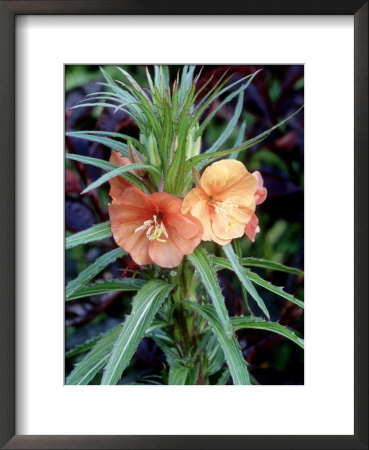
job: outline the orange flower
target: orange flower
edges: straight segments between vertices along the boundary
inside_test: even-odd
[[[122,195],[126,188],[134,186],[132,184],[120,176],[117,176],[109,180],[110,186],[110,190],[109,195],[111,196],[113,204],[117,203],[119,204]],[[112,150],[111,155],[109,160],[110,162],[119,166],[124,166],[132,163],[128,158],[124,157],[118,152]]]
[[[256,171],[251,174],[257,179],[257,189],[255,193],[255,201],[256,205],[260,204],[264,202],[267,196],[267,189],[263,185],[263,179],[260,172]],[[252,242],[254,242],[256,234],[260,231],[260,227],[258,225],[259,222],[257,216],[254,214],[250,221],[246,224],[245,229],[245,233]]]
[[[203,240],[212,240],[224,246],[234,238],[240,237],[244,234],[246,225],[254,215],[255,209],[255,195],[257,187],[257,178],[251,175],[242,163],[236,160],[222,160],[212,164],[204,171],[200,181],[200,186],[193,189],[186,196],[183,203],[182,212],[189,213],[200,220],[204,229]]]
[[[203,231],[201,224],[198,220],[190,215],[181,213],[182,200],[168,193],[160,192],[149,195],[145,194],[136,187],[125,188],[120,198],[119,204],[115,202],[109,206],[109,212],[113,236],[117,244],[130,253],[134,261],[140,265],[155,263],[162,267],[171,268],[178,266],[184,255],[192,253],[200,242]]]

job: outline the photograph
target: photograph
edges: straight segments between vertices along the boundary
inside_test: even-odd
[[[151,64],[130,65],[123,62],[109,65],[64,64],[65,166],[65,343],[64,384],[71,385],[304,385],[304,64],[191,65]]]

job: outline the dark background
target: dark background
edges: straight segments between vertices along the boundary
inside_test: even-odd
[[[263,142],[241,153],[239,157],[250,171],[260,170],[269,193],[267,200],[256,208],[261,230],[252,244],[246,237],[240,241],[244,255],[268,259],[302,269],[304,255],[303,226],[304,202],[303,191],[304,169],[303,165],[304,145],[303,112],[301,112]],[[213,73],[215,81],[228,69],[230,74],[234,74],[232,81],[263,68],[245,92],[244,107],[239,124],[246,122],[245,140],[256,136],[297,110],[304,103],[304,69],[302,65],[247,66],[204,66],[199,82],[200,87]],[[258,330],[238,331],[239,340],[253,376],[260,384],[302,384],[304,380],[303,351],[293,343],[278,335]],[[103,80],[97,66],[66,66],[66,130],[95,130],[118,131],[138,138],[138,129],[129,117],[121,112],[115,113],[109,108],[84,108],[68,110],[90,93],[103,89],[94,82]],[[103,295],[68,303],[66,307],[66,350],[120,323],[130,310],[131,293],[110,293]],[[67,235],[107,220],[108,186],[103,187],[89,195],[80,196],[79,192],[102,174],[101,169],[68,162],[66,167],[66,212],[65,216]],[[152,384],[157,382],[166,359],[151,339],[144,339],[120,383]],[[258,289],[271,313],[271,319],[303,333],[303,318],[299,307],[259,287]],[[112,239],[105,242],[76,247],[66,252],[66,282],[73,278],[99,255],[116,246]],[[222,271],[219,277],[230,313],[234,315],[243,313],[242,291],[238,281],[230,271]],[[284,286],[286,291],[303,300],[303,278],[279,272],[253,269],[277,286]],[[231,101],[220,110],[205,133],[201,148],[206,150],[218,137],[232,116],[236,101]],[[66,151],[105,159],[109,158],[110,150],[100,145],[77,139],[66,138]],[[123,257],[100,274],[99,278],[126,277],[136,268],[130,257]],[[123,66],[143,87],[147,87],[144,66]],[[232,148],[239,129],[223,144],[222,149]],[[66,359],[66,376],[77,362],[79,357]],[[114,67],[104,67],[114,78],[122,79]],[[180,66],[170,66],[172,82]],[[261,314],[251,298],[250,305],[256,315]],[[100,383],[98,375],[93,382]]]

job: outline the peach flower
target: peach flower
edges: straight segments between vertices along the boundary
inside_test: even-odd
[[[260,204],[264,202],[267,196],[267,189],[263,185],[263,179],[260,172],[256,171],[251,174],[257,179],[257,189],[255,193],[255,201],[256,205]],[[260,227],[258,225],[259,222],[257,216],[254,214],[250,221],[246,224],[245,229],[245,233],[250,240],[254,242],[256,234],[260,231]]]
[[[257,178],[250,173],[240,161],[227,159],[215,162],[204,171],[200,180],[200,185],[189,192],[183,201],[182,213],[189,213],[202,223],[204,230],[202,239],[206,241],[210,240],[226,246],[233,238],[241,237],[245,232],[245,227],[255,213],[255,195],[257,187]]]
[[[168,193],[158,192],[148,195],[144,193],[134,186],[125,189],[120,198],[119,203],[115,202],[109,206],[109,212],[113,236],[117,244],[129,253],[137,264],[142,265],[155,263],[162,267],[171,268],[178,266],[184,255],[192,253],[200,242],[203,231],[201,224],[198,220],[190,215],[181,213],[182,201],[178,198]]]

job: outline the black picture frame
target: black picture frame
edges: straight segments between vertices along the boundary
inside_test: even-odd
[[[0,176],[0,200],[3,210],[0,219],[0,294],[0,445],[7,449],[73,449],[95,449],[99,448],[120,449],[273,449],[368,449],[368,128],[368,0],[230,0],[226,2],[213,0],[174,2],[170,0],[41,0],[0,1],[0,143],[1,153]],[[226,436],[43,436],[16,436],[15,431],[15,299],[16,290],[15,267],[15,222],[15,143],[16,135],[15,122],[15,17],[21,14],[67,14],[95,15],[116,14],[128,15],[135,14],[156,15],[160,14],[253,15],[352,15],[354,19],[355,64],[354,108],[355,120],[354,131],[355,221],[354,262],[355,266],[354,307],[355,330],[354,335],[355,350],[354,377],[354,436],[246,436],[242,435]]]

